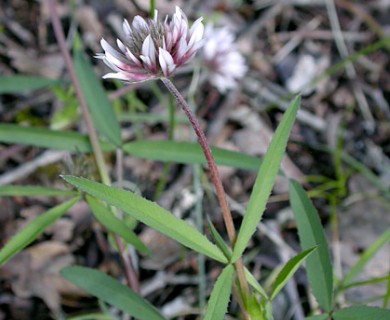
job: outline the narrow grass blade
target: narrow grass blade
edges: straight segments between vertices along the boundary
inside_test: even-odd
[[[133,193],[84,179],[70,176],[63,176],[64,180],[73,185],[80,190],[85,192],[120,209],[129,215],[169,237],[174,239],[185,246],[216,260],[224,263],[228,262],[223,253],[203,235],[195,228],[184,221],[176,217],[172,214],[152,201],[147,200]]]
[[[17,144],[30,145],[38,147],[75,152],[90,152],[92,149],[87,136],[82,135],[76,132],[51,130],[46,128],[30,127],[26,127],[10,124],[0,124],[0,142]],[[113,146],[107,143],[101,143],[103,150],[110,151],[115,149]]]
[[[284,287],[287,282],[294,274],[303,261],[317,248],[315,247],[303,251],[298,254],[292,258],[287,262],[279,273],[276,278],[271,292],[270,299],[271,300],[273,300],[283,287]]]
[[[2,75],[0,78],[0,94],[12,94],[25,91],[29,91],[39,89],[53,85],[59,82],[55,80],[38,76],[16,75]]]
[[[261,295],[263,299],[268,300],[269,300],[269,298],[267,294],[263,288],[252,274],[246,267],[244,270],[245,276],[249,284]]]
[[[110,231],[116,234],[135,247],[139,251],[146,254],[150,254],[150,250],[148,249],[131,229],[126,226],[126,224],[115,216],[110,209],[106,207],[106,205],[102,203],[93,197],[87,196],[87,200],[88,204],[92,211],[92,212],[96,219]]]
[[[206,311],[205,315],[204,320],[223,320],[226,313],[229,300],[231,292],[234,267],[229,263],[223,270],[219,276],[215,284],[210,297]]]
[[[129,288],[119,282],[115,279],[97,270],[79,266],[72,266],[66,268],[61,271],[61,275],[66,279],[105,302],[106,302],[133,316],[137,319],[144,320],[164,320],[164,317],[159,313],[157,309],[144,299]]]
[[[375,242],[368,247],[362,254],[359,259],[350,270],[346,273],[341,281],[342,285],[347,285],[351,284],[359,272],[361,272],[364,267],[381,247],[385,244],[390,241],[390,228],[377,238]]]
[[[165,140],[143,140],[129,143],[124,145],[123,150],[127,153],[133,156],[154,160],[190,164],[206,164],[206,161],[200,146],[197,143],[181,142]],[[242,153],[214,147],[212,147],[212,152],[216,162],[218,165],[227,166],[243,169],[252,170],[258,170],[261,162],[257,157],[252,156]]]
[[[227,259],[230,260],[231,256],[231,250],[222,237],[218,232],[214,226],[209,218],[208,219],[208,224],[211,234],[211,235],[215,241],[216,244],[219,248],[224,254]]]
[[[386,309],[376,308],[378,307],[360,306],[352,307],[341,309],[333,313],[333,319],[336,320],[390,320],[390,310]]]
[[[80,197],[76,197],[55,207],[44,213],[39,216],[30,222],[13,236],[0,250],[0,266],[12,256],[20,251],[37,238],[44,230],[47,227],[55,221],[80,199]]]
[[[297,223],[298,232],[302,249],[305,250],[317,246],[317,250],[308,257],[306,264],[308,279],[314,295],[322,308],[329,312],[332,308],[333,286],[332,265],[331,267],[330,256],[325,236],[317,211],[303,189],[297,181],[290,180],[289,191],[291,207]]]
[[[387,284],[387,286],[386,293],[384,294],[382,307],[384,308],[388,308],[387,307],[390,300],[390,269],[386,278]]]
[[[296,97],[291,103],[290,106],[285,113],[273,137],[259,170],[248,204],[237,238],[234,248],[232,258],[232,262],[234,262],[241,256],[245,249],[249,240],[255,231],[265,209],[267,201],[272,189],[276,177],[278,173],[280,164],[286,147],[288,138],[300,104],[300,97]]]
[[[78,191],[57,189],[49,187],[35,186],[29,186],[9,185],[0,186],[0,196],[74,196],[78,194]]]
[[[104,136],[112,143],[118,147],[122,144],[120,132],[120,128],[111,104],[101,83],[98,79],[89,61],[85,58],[84,53],[77,49],[74,54],[73,61],[75,70],[79,83],[93,120],[94,124],[99,132]]]

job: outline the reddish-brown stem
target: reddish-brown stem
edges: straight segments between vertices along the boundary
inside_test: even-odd
[[[49,0],[48,3],[53,27],[55,35],[65,62],[66,67],[71,79],[81,110],[83,119],[85,123],[92,148],[101,179],[104,184],[110,185],[110,179],[106,168],[102,151],[99,142],[96,130],[95,129],[85,100],[80,87],[72,62],[69,52],[67,48],[65,38],[56,8],[56,0]],[[124,267],[126,279],[129,287],[132,287],[132,282],[133,284],[135,275],[132,267],[130,264],[131,262],[123,256],[123,246],[120,238],[115,234],[115,238]]]
[[[225,193],[212,153],[205,135],[200,127],[199,123],[196,118],[194,114],[183,97],[177,89],[170,80],[166,78],[162,78],[162,80],[165,85],[173,95],[188,118],[197,136],[200,145],[202,149],[204,154],[210,171],[211,177],[212,182],[215,187],[218,200],[221,208],[222,214],[227,231],[230,242],[233,246],[236,239],[236,235],[234,226],[230,210],[228,206]]]
[[[231,246],[233,249],[236,239],[236,234],[231,213],[227,203],[225,190],[222,184],[216,164],[206,137],[199,124],[195,115],[181,94],[169,79],[165,78],[161,78],[162,81],[175,98],[178,103],[188,118],[197,136],[200,145],[207,161],[211,176],[212,182],[216,190],[217,197],[220,205],[223,218],[227,231]],[[249,294],[249,288],[245,276],[242,260],[240,257],[235,264],[236,270],[242,293],[245,301],[245,296]],[[247,316],[243,308],[245,319]]]

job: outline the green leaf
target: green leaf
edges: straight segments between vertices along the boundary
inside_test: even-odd
[[[291,103],[284,115],[281,122],[276,130],[259,170],[248,204],[237,238],[234,248],[232,258],[232,262],[234,262],[241,256],[245,249],[249,240],[255,231],[265,209],[267,201],[272,189],[276,177],[279,170],[280,163],[284,154],[288,138],[300,104],[300,97],[296,97]]]
[[[301,252],[287,262],[279,273],[276,278],[271,292],[270,299],[271,300],[273,300],[280,291],[285,285],[287,282],[293,275],[301,264],[316,248],[317,247],[313,247],[313,248],[308,249]]]
[[[232,284],[233,273],[234,269],[230,263],[223,270],[219,276],[213,288],[208,304],[205,315],[204,320],[223,320],[227,309],[231,292]]]
[[[11,257],[20,251],[37,238],[44,230],[47,227],[55,221],[80,199],[80,197],[76,197],[53,208],[34,219],[19,231],[1,248],[0,253],[0,266]]]
[[[317,250],[307,259],[306,266],[309,283],[318,302],[328,313],[332,309],[333,286],[332,266],[326,239],[324,233],[317,211],[303,189],[297,181],[290,180],[289,187],[289,192],[291,207],[297,223],[298,232],[302,249],[305,250],[317,246]]]
[[[0,196],[74,196],[78,194],[78,192],[71,190],[67,190],[57,189],[49,187],[35,186],[31,186],[9,185],[0,186]]]
[[[64,180],[75,186],[77,188],[105,202],[122,210],[131,216],[165,235],[196,251],[223,263],[227,263],[228,261],[221,251],[196,229],[184,221],[176,217],[172,214],[152,201],[147,200],[133,193],[84,179],[70,176],[63,176]]]
[[[94,269],[78,266],[72,266],[61,270],[61,275],[66,279],[105,302],[108,303],[133,316],[137,319],[146,320],[164,320],[164,317],[160,314],[156,308],[129,288],[119,282],[115,279],[101,272]]]
[[[227,259],[230,260],[231,256],[231,250],[230,248],[225,242],[212,223],[209,217],[207,217],[207,219],[211,235],[215,241],[216,244],[224,254]]]
[[[246,298],[246,302],[245,305],[250,319],[265,320],[271,320],[271,319],[264,317],[264,312],[262,304],[263,301],[258,301],[258,297],[254,294],[250,294],[250,296]]]
[[[345,286],[351,284],[357,275],[371,259],[380,248],[385,244],[390,241],[390,228],[377,238],[375,242],[370,245],[362,254],[359,259],[350,270],[346,272],[341,282],[341,286]]]
[[[333,319],[336,320],[390,320],[390,310],[386,309],[376,308],[378,307],[360,306],[352,307],[341,309],[333,313]]]
[[[123,146],[123,150],[127,153],[133,156],[154,160],[190,164],[206,164],[206,160],[199,144],[195,143],[170,141],[168,140],[143,140],[129,143]],[[243,169],[252,170],[258,170],[261,162],[257,157],[252,156],[242,153],[219,148],[215,147],[211,147],[212,152],[216,162],[218,165],[227,166]]]
[[[98,131],[108,139],[112,143],[118,147],[122,144],[120,132],[120,128],[111,104],[101,83],[98,79],[89,61],[85,58],[83,53],[79,50],[75,50],[73,60],[74,66],[81,90],[86,101],[94,123]]]
[[[321,315],[309,316],[311,317],[306,317],[305,320],[328,320],[329,318],[330,317],[326,314],[319,314]]]
[[[16,75],[2,75],[0,78],[0,94],[11,94],[26,91],[34,90],[39,89],[53,85],[59,82],[55,80],[38,76]]]
[[[267,294],[263,288],[252,274],[247,268],[244,268],[245,277],[250,285],[261,295],[264,300],[269,300],[269,298]]]
[[[68,317],[67,320],[110,320],[117,319],[112,316],[108,314],[100,313],[88,313],[90,314],[85,314],[72,317]]]
[[[25,127],[17,125],[7,124],[0,124],[0,142],[28,145],[45,148],[75,152],[90,152],[92,149],[88,137],[80,134],[76,132],[52,130],[44,128],[32,127]],[[106,143],[101,143],[103,150],[108,151],[114,150],[114,147]]]
[[[137,250],[143,253],[150,254],[150,251],[130,228],[128,228],[126,224],[115,216],[109,208],[95,198],[87,196],[86,200],[87,200],[89,207],[90,207],[95,218],[111,232],[118,235],[130,244],[134,246]]]

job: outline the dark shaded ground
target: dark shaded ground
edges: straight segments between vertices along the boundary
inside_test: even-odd
[[[390,149],[390,94],[389,41],[372,51],[372,46],[390,36],[390,1],[335,1],[337,15],[321,1],[295,0],[283,5],[277,1],[158,1],[156,5],[161,17],[171,13],[178,4],[191,19],[203,16],[229,27],[236,33],[238,47],[247,59],[249,71],[235,89],[222,95],[206,81],[200,82],[195,97],[199,115],[212,144],[254,155],[262,155],[276,126],[294,91],[303,90],[302,107],[292,133],[283,167],[287,176],[300,179],[310,191],[328,232],[337,276],[354,262],[362,251],[390,226],[389,203]],[[92,217],[86,205],[78,204],[55,223],[34,243],[0,269],[0,319],[52,319],[52,314],[63,310],[68,314],[99,310],[96,301],[68,283],[57,274],[60,269],[74,263],[95,267],[119,278],[123,276],[119,259],[106,237],[106,232]],[[0,96],[1,122],[84,131],[78,119],[61,115],[75,100],[52,29],[46,1],[2,1],[0,8],[0,74],[18,73],[65,79],[67,84],[53,91],[47,90]],[[198,300],[197,277],[198,267],[196,254],[183,250],[177,243],[139,225],[136,230],[154,253],[151,258],[141,257],[131,251],[138,271],[142,294],[167,315],[181,319],[196,319]],[[97,74],[104,75],[108,68],[91,57],[101,50],[99,43],[102,36],[113,44],[124,17],[131,21],[135,14],[148,15],[148,1],[84,1],[73,7],[67,1],[57,7],[70,44],[78,31],[87,53],[95,63]],[[299,248],[293,218],[288,206],[287,180],[280,178],[276,184],[261,227],[254,237],[247,255],[248,265],[261,279]],[[0,144],[0,184],[63,186],[58,175],[67,171],[64,157],[73,160],[72,174],[83,174],[93,162],[89,156],[65,154],[26,146]],[[167,137],[167,121],[135,122],[124,120],[129,111],[157,115],[166,114],[167,102],[155,98],[156,83],[148,82],[133,87],[133,92],[119,90],[125,85],[105,81],[122,122],[123,134],[129,142],[140,137],[151,139]],[[180,216],[194,220],[192,212],[196,201],[191,166],[172,165],[158,203]],[[1,197],[0,240],[2,244],[24,224],[62,200],[55,198]],[[309,299],[304,271],[299,271],[293,282],[275,302],[275,319],[298,319],[316,305]],[[124,157],[124,179],[136,185],[145,197],[152,198],[164,167],[160,162]],[[255,173],[223,167],[221,172],[238,227],[255,178]],[[385,282],[346,291],[338,301],[341,305],[370,300],[370,304],[381,305],[380,297],[385,291]],[[389,271],[390,249],[387,245],[371,261],[361,279],[385,276]],[[220,231],[225,232],[210,185],[202,178],[204,212],[208,214]],[[220,270],[220,265],[206,262],[207,294]],[[191,80],[191,73],[185,70],[173,80],[185,95]],[[189,140],[192,134],[186,125],[178,123],[175,135],[179,140]],[[302,308],[293,309],[295,299],[302,301]],[[106,156],[111,165],[114,178],[114,157]],[[233,315],[238,309],[234,302],[229,306]],[[25,164],[32,164],[32,170],[24,171]],[[328,222],[338,220],[338,228]]]

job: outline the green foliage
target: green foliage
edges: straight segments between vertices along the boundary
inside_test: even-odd
[[[288,109],[285,113],[273,137],[259,170],[240,229],[237,238],[233,251],[232,260],[234,262],[241,256],[246,247],[248,242],[255,230],[261,218],[266,206],[267,201],[272,189],[286,146],[288,138],[300,104],[300,97],[296,97],[291,103]]]
[[[366,320],[370,319],[375,320],[390,320],[390,310],[383,309],[375,307],[363,306],[353,306],[355,307],[350,307],[338,310],[333,313],[333,320]]]
[[[133,156],[154,160],[191,164],[206,164],[206,160],[198,143],[178,142],[167,140],[141,140],[128,143],[123,146],[123,150],[127,153]],[[217,164],[227,166],[243,169],[254,170],[258,170],[261,162],[257,157],[252,156],[242,153],[214,147],[212,147],[212,152]]]
[[[150,201],[130,192],[108,186],[81,178],[69,176],[63,176],[64,180],[73,185],[80,190],[85,192],[122,210],[136,219],[146,224],[165,235],[198,252],[208,256],[220,262],[227,263],[227,259],[221,251],[196,229],[184,221],[176,217],[165,209]]]
[[[50,128],[54,130],[59,130],[65,128],[71,124],[76,122],[79,118],[78,106],[78,102],[72,87],[70,87],[66,90],[59,86],[54,86],[51,90],[55,93],[58,100],[62,101],[62,106],[60,109],[56,110],[50,120]]]
[[[98,80],[94,71],[89,61],[84,56],[80,50],[75,50],[73,61],[76,74],[84,97],[86,101],[95,126],[99,132],[113,144],[118,147],[122,144],[120,132],[120,128],[111,104],[103,87],[99,80]]]
[[[0,142],[21,144],[58,150],[64,150],[72,152],[91,152],[91,146],[88,137],[80,134],[76,132],[52,130],[44,128],[30,127],[25,127],[17,125],[7,124],[0,124]],[[109,151],[114,150],[114,147],[106,143],[102,143],[101,145],[104,150]]]
[[[53,208],[42,214],[30,222],[13,236],[0,250],[0,265],[6,261],[36,239],[44,230],[46,228],[54,222],[81,198],[76,197]]]
[[[255,277],[251,274],[249,270],[245,268],[244,270],[245,274],[245,276],[248,282],[260,295],[264,300],[269,300],[269,298],[267,294],[263,288],[257,281]]]
[[[94,269],[78,266],[66,267],[61,271],[61,275],[65,278],[91,294],[104,301],[135,317],[136,319],[145,320],[164,320],[165,318],[151,304],[129,288],[119,282],[115,279],[101,272]]]
[[[25,91],[29,91],[43,88],[55,85],[59,81],[51,79],[38,76],[16,75],[0,75],[0,94],[13,94]]]
[[[306,265],[309,282],[315,296],[318,302],[326,311],[330,311],[332,307],[333,289],[333,283],[332,266],[330,261],[330,257],[324,232],[317,212],[310,200],[303,189],[297,181],[290,180],[289,189],[291,206],[297,223],[299,236],[302,249],[306,250],[317,246],[317,250],[308,257]]]
[[[223,320],[227,309],[231,292],[232,284],[232,280],[234,268],[231,264],[228,264],[223,270],[219,276],[215,284],[210,297],[206,311],[205,315],[204,320]]]
[[[306,316],[305,320],[328,320],[329,318],[330,317],[326,314],[320,314],[322,315],[318,315],[307,317]]]
[[[301,252],[287,262],[277,276],[273,285],[272,291],[270,295],[270,300],[273,300],[280,291],[285,285],[287,282],[294,274],[303,261],[317,248],[315,246],[314,248],[310,248]]]
[[[67,320],[111,320],[116,319],[109,315],[108,314],[100,313],[88,313],[90,314],[86,314],[72,317],[67,318]]]
[[[359,272],[361,272],[364,267],[381,247],[385,244],[390,241],[390,229],[389,229],[378,237],[376,241],[367,248],[362,254],[359,259],[349,271],[345,273],[343,278],[341,282],[341,286],[346,286],[352,283],[352,282]]]
[[[272,320],[265,317],[264,316],[263,307],[261,303],[261,302],[258,301],[256,296],[255,294],[251,294],[246,300],[246,306],[250,319],[265,320]]]
[[[96,219],[110,231],[118,235],[126,241],[133,246],[139,251],[143,253],[150,254],[150,250],[141,242],[137,236],[132,230],[128,228],[126,224],[115,216],[112,211],[108,208],[101,202],[95,198],[87,196],[87,200],[88,204],[92,211],[92,212]]]
[[[91,152],[92,150],[88,137],[76,132],[56,130],[34,127],[25,127],[17,125],[7,124],[0,124],[0,142],[21,144],[58,150],[64,150],[72,152]],[[191,164],[205,164],[206,161],[200,147],[197,144],[188,142],[177,142],[166,140],[143,140],[128,143],[123,146],[123,150],[132,156],[155,160]],[[217,164],[221,165],[250,170],[257,170],[261,162],[258,158],[244,153],[232,151],[215,147],[211,148]],[[116,148],[107,142],[100,142],[101,146],[104,151],[112,151]]]
[[[78,194],[77,192],[70,190],[65,190],[48,187],[34,186],[30,186],[8,185],[0,186],[0,196],[74,196]]]
[[[232,253],[230,248],[225,242],[222,237],[218,232],[214,226],[209,218],[208,219],[208,225],[212,236],[216,244],[224,254],[227,259],[229,260],[231,259],[231,255]]]

